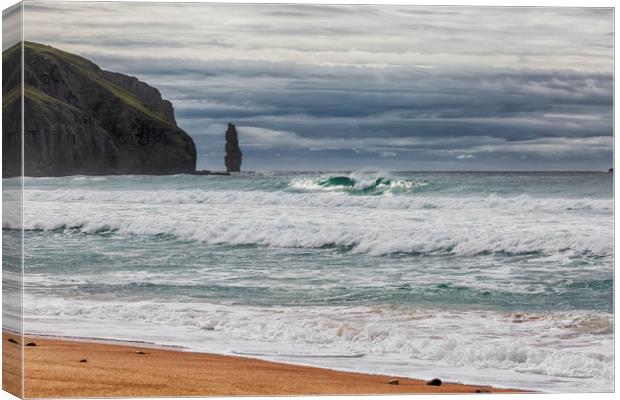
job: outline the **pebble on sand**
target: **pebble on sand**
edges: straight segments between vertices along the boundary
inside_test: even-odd
[[[16,344],[18,344],[18,342],[14,339],[13,338],[9,338],[8,341],[8,342]]]
[[[388,383],[392,385],[399,385],[399,380],[397,379],[393,379],[388,382]]]
[[[442,385],[442,381],[440,379],[436,378],[433,379],[427,382],[427,385],[432,386],[440,386]]]
[[[146,354],[146,353],[140,350],[136,351],[135,353],[139,355],[143,355]]]
[[[37,346],[35,342],[30,342],[25,345],[27,346],[32,346],[30,347]]]
[[[480,389],[476,389],[475,393],[492,393],[491,390],[484,388],[478,388]]]
[[[78,362],[82,363],[86,363],[87,361],[87,359],[82,359]]]

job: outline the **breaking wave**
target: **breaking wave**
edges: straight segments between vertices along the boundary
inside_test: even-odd
[[[607,256],[613,254],[611,211],[614,199],[596,198],[538,197],[527,195],[500,196],[492,193],[464,196],[442,196],[423,193],[412,195],[394,195],[394,191],[402,190],[412,192],[429,184],[425,181],[407,180],[353,175],[348,176],[296,177],[289,181],[293,190],[212,190],[201,188],[135,190],[132,186],[114,190],[76,188],[25,190],[24,195],[24,228],[28,230],[65,231],[71,233],[167,236],[217,245],[251,245],[280,248],[337,248],[348,252],[374,255],[403,254],[444,254],[470,256],[485,254],[580,254],[590,256]],[[16,229],[20,227],[19,215],[6,214],[3,220],[3,228]]]
[[[613,209],[613,199],[534,197],[528,195],[502,196],[491,194],[464,197],[448,196],[339,196],[335,193],[326,192],[310,193],[297,193],[258,191],[235,191],[229,190],[213,191],[196,189],[180,190],[146,190],[102,191],[92,190],[70,189],[68,190],[26,190],[24,200],[40,203],[56,202],[87,203],[107,203],[188,205],[189,204],[273,206],[302,207],[324,207],[345,208],[350,207],[376,209],[419,209],[466,210],[499,209],[514,213],[536,211],[576,212],[580,211],[609,212]]]
[[[27,206],[23,227],[28,230],[63,231],[67,233],[167,236],[214,245],[251,245],[279,248],[338,248],[348,252],[380,256],[399,253],[473,256],[484,254],[579,254],[595,257],[613,255],[612,226],[602,215],[600,223],[596,223],[591,215],[560,216],[566,220],[561,232],[553,225],[541,225],[535,215],[525,219],[521,217],[519,229],[513,229],[514,212],[509,213],[470,209],[465,214],[460,209],[439,211],[422,208],[412,215],[410,209],[396,210],[378,209],[370,213],[363,208],[354,208],[349,212],[330,211],[325,208],[241,205],[234,206],[207,204],[185,206],[119,203],[115,204],[85,203],[77,207],[67,207],[66,203],[38,203],[37,208]],[[6,215],[3,228],[19,228],[21,222]]]
[[[409,193],[418,191],[422,188],[430,184],[424,180],[418,180],[398,179],[380,176],[376,177],[336,176],[329,177],[303,178],[294,178],[289,183],[290,188],[302,191],[317,191],[340,192],[357,195],[380,195],[386,193]]]

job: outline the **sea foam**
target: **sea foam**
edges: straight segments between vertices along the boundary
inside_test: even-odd
[[[101,335],[84,325],[71,327],[63,325],[62,321],[77,317],[96,326],[96,321],[117,321],[115,325],[125,327],[111,337],[129,340],[144,340],[144,326],[157,326],[161,334],[150,339],[161,344],[179,344],[192,350],[247,355],[270,359],[345,369],[351,369],[349,358],[356,358],[357,370],[375,373],[392,373],[420,377],[420,372],[412,366],[423,365],[430,371],[448,369],[470,371],[460,378],[466,382],[480,382],[480,375],[484,370],[484,383],[510,387],[516,384],[514,376],[521,374],[520,380],[538,380],[537,376],[556,377],[547,380],[542,389],[564,392],[568,384],[575,391],[581,386],[605,390],[613,380],[613,355],[605,350],[612,345],[613,315],[607,314],[568,312],[518,314],[491,312],[448,312],[400,307],[271,308],[267,309],[211,304],[164,303],[150,302],[101,304],[94,301],[53,301],[42,303],[30,299],[26,304],[29,314],[60,321],[58,334],[82,336]],[[25,327],[36,334],[39,324],[33,318]],[[521,383],[520,388],[541,388],[540,384]]]
[[[473,255],[491,253],[523,254],[532,253],[554,254],[561,252],[589,253],[601,256],[610,255],[613,251],[611,210],[614,202],[606,199],[539,198],[526,195],[507,197],[488,195],[481,197],[395,196],[352,196],[333,193],[300,193],[245,191],[162,190],[152,191],[126,190],[121,191],[97,190],[25,190],[24,195],[24,228],[30,230],[77,230],[84,233],[114,232],[127,235],[171,235],[178,238],[212,244],[251,245],[290,248],[339,247],[355,253],[378,255],[397,253]],[[19,228],[19,215],[7,215],[3,222],[3,228]]]
[[[431,378],[556,392],[610,390],[613,386],[613,203],[609,176],[602,174],[325,174],[232,175],[228,176],[26,178],[24,195],[25,299],[25,330],[34,333],[144,341],[187,347],[199,351],[250,355],[274,360],[393,375]],[[20,228],[19,214],[5,214],[3,228]],[[6,198],[20,204],[19,190],[4,192]],[[19,242],[20,232],[8,230],[5,236]],[[6,279],[18,279],[20,274],[8,274]]]

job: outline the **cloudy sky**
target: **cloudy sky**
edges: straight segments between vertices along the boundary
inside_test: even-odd
[[[173,102],[179,125],[193,137],[199,150],[199,168],[223,169],[225,124],[233,121],[238,127],[246,170],[324,169],[461,170],[605,170],[612,165],[613,127],[613,13],[611,9],[365,6],[84,3],[31,3],[26,3],[24,18],[25,39],[46,43],[89,58],[103,68],[132,75],[160,89],[164,97]]]

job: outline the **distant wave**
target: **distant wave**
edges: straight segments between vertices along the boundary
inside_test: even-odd
[[[305,178],[301,177],[292,179],[289,183],[290,188],[303,191],[337,191],[350,194],[365,195],[377,195],[385,193],[402,193],[415,191],[428,185],[428,181],[419,180],[398,179],[380,176],[360,177],[352,175],[348,176],[333,176],[327,177]]]

